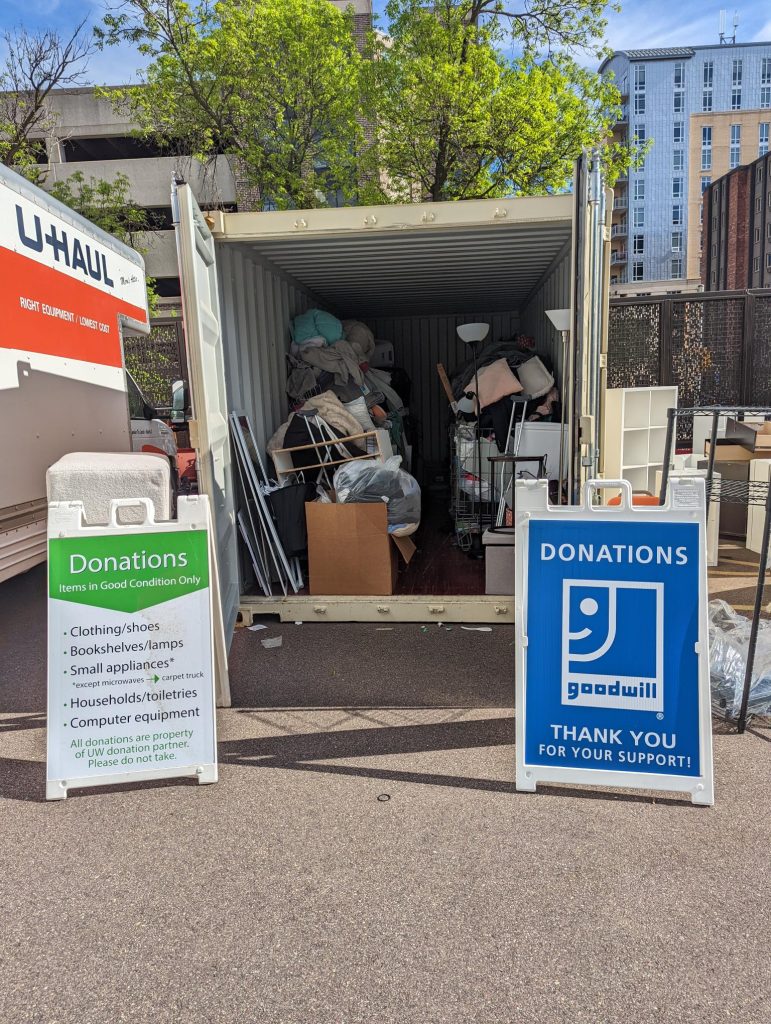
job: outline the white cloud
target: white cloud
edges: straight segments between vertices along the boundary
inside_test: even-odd
[[[758,30],[753,37],[753,41],[760,42],[764,42],[771,41],[771,19],[768,19]]]

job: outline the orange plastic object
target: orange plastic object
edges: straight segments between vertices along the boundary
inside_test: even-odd
[[[660,503],[658,496],[652,495],[648,492],[634,492],[632,502],[633,506],[654,506],[658,507]],[[621,497],[620,495],[613,498],[608,501],[608,506],[619,506],[621,503]]]

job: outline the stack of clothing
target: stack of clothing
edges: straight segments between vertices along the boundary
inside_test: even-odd
[[[375,350],[376,341],[372,330],[361,321],[350,319],[342,321],[326,311],[311,308],[294,319],[290,327],[291,340],[287,393],[295,411],[300,411],[307,401],[321,394],[335,396],[358,422],[360,430],[371,430],[376,427],[388,429],[395,449],[404,453],[404,423],[405,407],[409,399],[409,382],[401,370],[386,371],[370,366],[369,362]]]

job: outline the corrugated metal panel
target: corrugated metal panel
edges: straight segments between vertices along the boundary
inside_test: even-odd
[[[545,315],[545,310],[567,308],[570,304],[570,282],[571,264],[570,249],[567,245],[531,294],[522,309],[521,320],[522,333],[534,337],[537,350],[547,353],[552,360],[556,369],[558,386],[562,387],[562,345],[561,336]]]
[[[571,225],[565,221],[521,224],[503,221],[477,227],[465,225],[440,231],[405,230],[387,235],[379,232],[313,237],[303,234],[286,239],[254,241],[253,254],[263,257],[325,299],[328,305],[354,317],[401,315],[432,315],[436,310],[463,309],[475,314],[515,309],[538,284],[570,237]]]
[[[411,412],[418,422],[420,430],[419,450],[422,465],[417,468],[421,473],[425,467],[427,479],[437,472],[449,470],[448,415],[449,406],[436,370],[437,363],[442,362],[449,375],[469,358],[468,348],[457,338],[456,327],[460,324],[476,320],[488,322],[491,327],[489,338],[496,341],[511,337],[519,331],[519,316],[516,310],[482,316],[477,313],[427,316],[370,318],[366,321],[378,339],[393,341],[396,365],[405,369],[412,382]]]
[[[255,258],[263,258],[325,300],[326,306],[356,318],[420,315],[459,309],[477,315],[520,308],[572,234],[572,198],[568,195],[552,196],[423,204],[257,213],[212,214],[215,235],[224,243],[248,246]]]
[[[289,348],[289,321],[314,303],[313,297],[296,283],[290,282],[273,269],[250,258],[242,246],[220,245],[217,252],[224,351],[229,405],[231,409],[244,409],[251,418],[258,443],[263,451],[268,440],[287,415],[285,354]]]

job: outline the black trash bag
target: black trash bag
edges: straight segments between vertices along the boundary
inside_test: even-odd
[[[271,492],[267,496],[277,533],[287,556],[291,557],[304,554],[307,549],[307,533],[305,513],[305,504],[316,499],[316,484],[309,482],[290,484]]]

